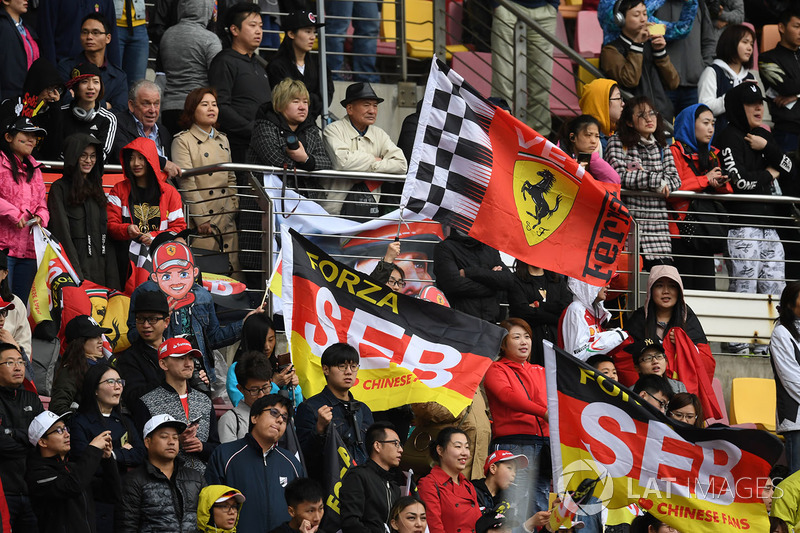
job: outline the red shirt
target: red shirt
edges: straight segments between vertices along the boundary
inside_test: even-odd
[[[515,435],[549,436],[549,428],[544,416],[547,409],[547,399],[545,373],[544,367],[529,363],[518,363],[502,357],[490,365],[485,377],[484,386],[493,420],[492,429],[494,438]]]
[[[430,533],[475,533],[477,520],[482,516],[477,500],[476,490],[469,480],[461,473],[458,477],[458,484],[454,483],[451,477],[440,466],[435,465],[429,474],[420,479],[418,485],[418,494],[426,506],[427,522]]]

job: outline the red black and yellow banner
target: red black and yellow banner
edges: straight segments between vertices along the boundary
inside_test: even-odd
[[[769,527],[767,511],[760,496],[769,479],[770,467],[780,458],[782,443],[768,432],[725,427],[697,428],[668,418],[630,390],[546,342],[545,352],[551,444],[555,483],[560,492],[573,490],[597,480],[593,494],[597,505],[617,510],[633,503],[679,531],[697,533],[752,531],[767,531]]]
[[[337,342],[346,342],[358,350],[361,362],[357,382],[352,391],[355,397],[368,404],[372,410],[383,410],[415,402],[438,402],[456,415],[469,405],[488,367],[497,353],[505,330],[487,322],[434,303],[391,291],[388,287],[376,283],[366,275],[335,260],[295,231],[284,227],[282,233],[282,295],[285,324],[293,361],[305,398],[317,393],[326,385],[319,360],[325,348]]]

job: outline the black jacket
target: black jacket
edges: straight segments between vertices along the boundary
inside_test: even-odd
[[[22,37],[17,29],[14,21],[5,9],[0,9],[0,47],[3,51],[3,60],[0,64],[0,100],[18,96],[22,91],[23,84],[28,69],[27,56]],[[37,35],[28,25],[23,22],[25,29],[34,40],[38,41]]]
[[[87,533],[96,531],[94,502],[93,493],[102,494],[113,501],[119,501],[121,491],[119,473],[113,459],[102,459],[102,449],[89,447],[78,461],[63,460],[58,456],[43,458],[37,450],[32,450],[29,456],[26,476],[31,502],[37,518],[40,533]],[[95,471],[102,465],[103,475],[97,487],[92,487]]]
[[[138,468],[128,473],[120,502],[115,513],[115,533],[188,533],[196,531],[196,521],[199,493],[206,484],[202,474],[193,469],[185,467],[180,459],[176,458],[175,467],[172,478],[168,479],[163,473],[148,461]]]
[[[541,278],[535,278],[525,281],[514,275],[514,288],[509,291],[509,316],[521,318],[527,322],[532,329],[533,335],[530,362],[544,366],[544,362],[542,340],[548,340],[556,344],[558,337],[558,325],[562,312],[572,303],[572,295],[567,286],[566,278],[557,274],[546,272]],[[539,302],[538,307],[530,307],[532,302]],[[546,299],[541,295],[540,288],[546,292]]]
[[[501,490],[497,494],[493,496],[487,486],[485,478],[471,481],[475,489],[478,503],[481,511],[485,514],[499,508],[503,504],[505,503],[510,506],[506,501],[505,492]],[[505,512],[506,516],[508,516],[509,512]]]
[[[447,239],[435,245],[434,252],[434,271],[437,286],[443,291],[452,308],[491,322],[503,320],[503,311],[500,305],[506,298],[506,291],[512,288],[514,283],[513,275],[503,263],[498,251],[472,238],[452,233]],[[491,270],[496,266],[503,266],[500,271]],[[460,276],[460,269],[464,269],[464,276]]]
[[[209,80],[218,91],[219,118],[220,130],[226,133],[233,144],[248,145],[251,136],[257,111],[261,105],[271,100],[271,90],[267,74],[261,59],[255,53],[251,56],[238,53],[229,47],[219,52],[210,65],[208,76]]]
[[[309,116],[314,122],[322,113],[322,93],[320,79],[320,66],[316,55],[306,54],[304,73],[300,73],[291,56],[280,49],[269,63],[267,70],[269,82],[272,89],[286,78],[302,81],[308,90],[310,98],[310,111]],[[333,99],[334,87],[332,76],[328,68],[327,75],[327,93],[329,106]],[[292,48],[289,53],[294,53]]]
[[[655,334],[647,335],[647,319],[645,316],[644,307],[640,307],[632,312],[627,318],[625,330],[636,341],[640,341],[648,337],[654,337]],[[699,320],[691,308],[687,306],[686,324],[682,328],[690,338],[694,344],[704,344],[708,342]],[[654,313],[651,313],[651,329],[655,331],[655,322]],[[666,329],[674,328],[674,322],[671,320]]]
[[[766,88],[774,90],[779,96],[792,96],[800,94],[800,49],[792,51],[779,44],[775,48],[766,52],[759,56],[759,72]],[[773,99],[769,97],[769,108],[774,124],[775,131],[800,132],[800,104],[795,104],[791,109],[787,107],[780,107],[774,104]]]
[[[120,375],[126,382],[123,392],[123,404],[130,408],[135,401],[146,393],[159,386],[164,380],[164,371],[159,367],[157,350],[149,345],[138,336],[128,348],[115,359],[114,365]]]
[[[29,442],[27,432],[29,426],[33,419],[44,410],[38,396],[34,393],[21,388],[15,389],[0,387],[0,476],[5,494],[27,494],[27,486],[25,481],[26,459],[32,448]]]
[[[120,154],[122,149],[133,140],[140,137],[133,114],[126,110],[115,114],[117,121],[117,127],[115,136],[111,151],[107,158],[107,164],[120,164]],[[159,140],[165,156],[158,156],[161,170],[170,158],[172,139],[171,135],[159,120],[157,123]]]
[[[365,464],[348,469],[342,480],[342,485],[340,491],[340,501],[342,533],[384,533],[390,517],[389,513],[394,504],[401,495],[402,473],[393,471],[386,471],[371,459]]]

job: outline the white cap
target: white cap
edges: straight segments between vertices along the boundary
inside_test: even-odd
[[[217,499],[215,500],[214,504],[223,503],[229,499],[233,498],[235,502],[240,504],[245,501],[245,496],[240,492],[236,490],[232,490],[227,492]]]
[[[163,426],[174,427],[180,434],[186,429],[187,425],[183,422],[179,421],[170,415],[168,414],[160,414],[154,416],[145,423],[143,431],[143,438],[147,438],[150,433]]]
[[[34,418],[28,429],[28,437],[29,441],[33,446],[37,446],[38,440],[44,436],[56,422],[72,414],[70,411],[61,415],[57,415],[53,412],[45,410]]]

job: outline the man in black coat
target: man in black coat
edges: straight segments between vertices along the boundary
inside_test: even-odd
[[[31,499],[36,512],[39,528],[43,532],[84,533],[94,533],[96,529],[94,499],[91,485],[98,467],[102,466],[103,476],[99,488],[106,497],[112,501],[119,500],[121,490],[119,472],[112,454],[111,432],[106,430],[95,437],[77,461],[71,462],[67,457],[71,448],[69,430],[62,420],[71,413],[59,416],[50,411],[44,411],[37,416],[30,425],[28,432],[29,443],[36,446],[36,452],[29,455],[26,477]]]
[[[26,459],[32,448],[28,438],[28,428],[36,416],[43,412],[43,407],[37,395],[22,388],[25,375],[25,363],[21,354],[16,346],[6,343],[0,343],[0,477],[8,506],[12,528],[16,531],[37,531],[36,520],[28,495],[28,490],[24,478],[26,467]]]
[[[403,448],[402,443],[392,425],[385,422],[377,422],[367,429],[365,442],[370,455],[366,464],[350,468],[342,479],[342,486],[340,492],[342,533],[383,533],[389,521],[391,509],[400,496],[400,487],[403,482],[403,474],[396,469],[400,463]]]

